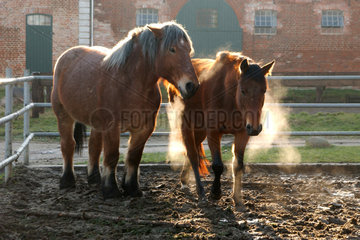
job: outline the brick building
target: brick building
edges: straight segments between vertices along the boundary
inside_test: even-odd
[[[31,25],[42,20],[48,22],[46,16],[50,16],[52,36],[51,57],[52,66],[59,55],[69,47],[80,44],[88,45],[92,41],[91,32],[93,28],[93,44],[102,46],[111,47],[126,35],[128,31],[136,26],[156,21],[166,21],[175,19],[186,26],[194,43],[197,56],[214,56],[215,51],[221,49],[229,49],[242,52],[256,60],[266,62],[273,59],[277,60],[275,74],[297,75],[312,74],[360,74],[360,0],[189,0],[93,0],[93,25],[91,19],[91,0],[48,0],[38,1],[0,0],[0,76],[4,76],[6,66],[13,68],[16,75],[20,75],[30,62],[26,59],[35,51],[25,51],[33,37],[26,36],[31,34]],[[46,17],[28,17],[33,14]]]
[[[15,76],[21,76],[26,68],[45,73],[51,73],[55,62],[61,53],[70,47],[81,44],[89,45],[90,41],[89,34],[90,30],[89,26],[90,22],[90,9],[89,0],[34,0],[30,1],[16,0],[0,0],[0,77],[4,77],[6,67],[12,68]]]

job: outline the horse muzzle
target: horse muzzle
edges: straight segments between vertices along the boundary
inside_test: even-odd
[[[259,135],[262,130],[262,124],[259,125],[257,129],[254,129],[252,125],[251,124],[247,124],[246,127],[247,134],[250,136],[255,136]]]
[[[185,100],[190,98],[195,94],[198,89],[200,85],[198,84],[194,84],[193,82],[189,82],[185,84],[185,88],[182,88],[180,85],[179,88],[180,92],[183,99]]]

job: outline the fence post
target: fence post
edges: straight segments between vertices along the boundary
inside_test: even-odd
[[[12,120],[6,123],[5,124],[5,159],[11,156],[12,154]],[[13,85],[9,84],[5,86],[5,94],[6,100],[5,111],[5,115],[8,115],[12,113],[13,109]],[[5,182],[6,184],[11,176],[12,166],[12,162],[5,167]],[[6,68],[6,77],[11,79],[12,75],[12,71],[10,68]]]
[[[43,89],[41,86],[41,81],[38,79],[36,79],[32,81],[32,98],[33,102],[44,102],[44,98]],[[41,108],[37,107],[33,107],[35,108],[32,108],[32,118],[39,118],[39,113],[41,112]],[[37,76],[41,74],[38,72],[33,72],[32,74],[33,76]]]
[[[29,111],[27,111],[24,113],[23,132],[23,136],[24,140],[29,136],[30,132],[30,115]],[[24,107],[26,107],[29,103],[30,105],[30,83],[27,81],[25,81],[24,84]],[[24,164],[27,165],[29,164],[29,145],[27,145],[24,150],[23,156]],[[30,71],[27,69],[25,70],[24,71],[24,76],[28,76],[30,75]]]

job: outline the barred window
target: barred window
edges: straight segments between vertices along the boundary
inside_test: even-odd
[[[324,28],[342,28],[344,25],[344,21],[343,12],[339,10],[323,10],[322,13],[322,17],[321,26]]]
[[[254,28],[255,30],[255,34],[264,35],[271,35],[276,34],[277,22],[277,12],[273,10],[259,10],[255,11],[255,24]]]
[[[157,23],[158,21],[158,11],[157,9],[147,8],[143,8],[141,9],[137,9],[136,12],[136,26],[143,26],[147,24],[153,23]]]
[[[202,9],[198,10],[196,18],[196,23],[198,27],[203,28],[217,28],[218,24],[218,11],[215,9]]]

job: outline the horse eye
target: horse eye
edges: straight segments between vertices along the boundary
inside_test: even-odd
[[[242,95],[245,95],[246,94],[245,90],[241,90]]]
[[[168,50],[172,53],[176,53],[176,51],[174,47],[172,47]]]

